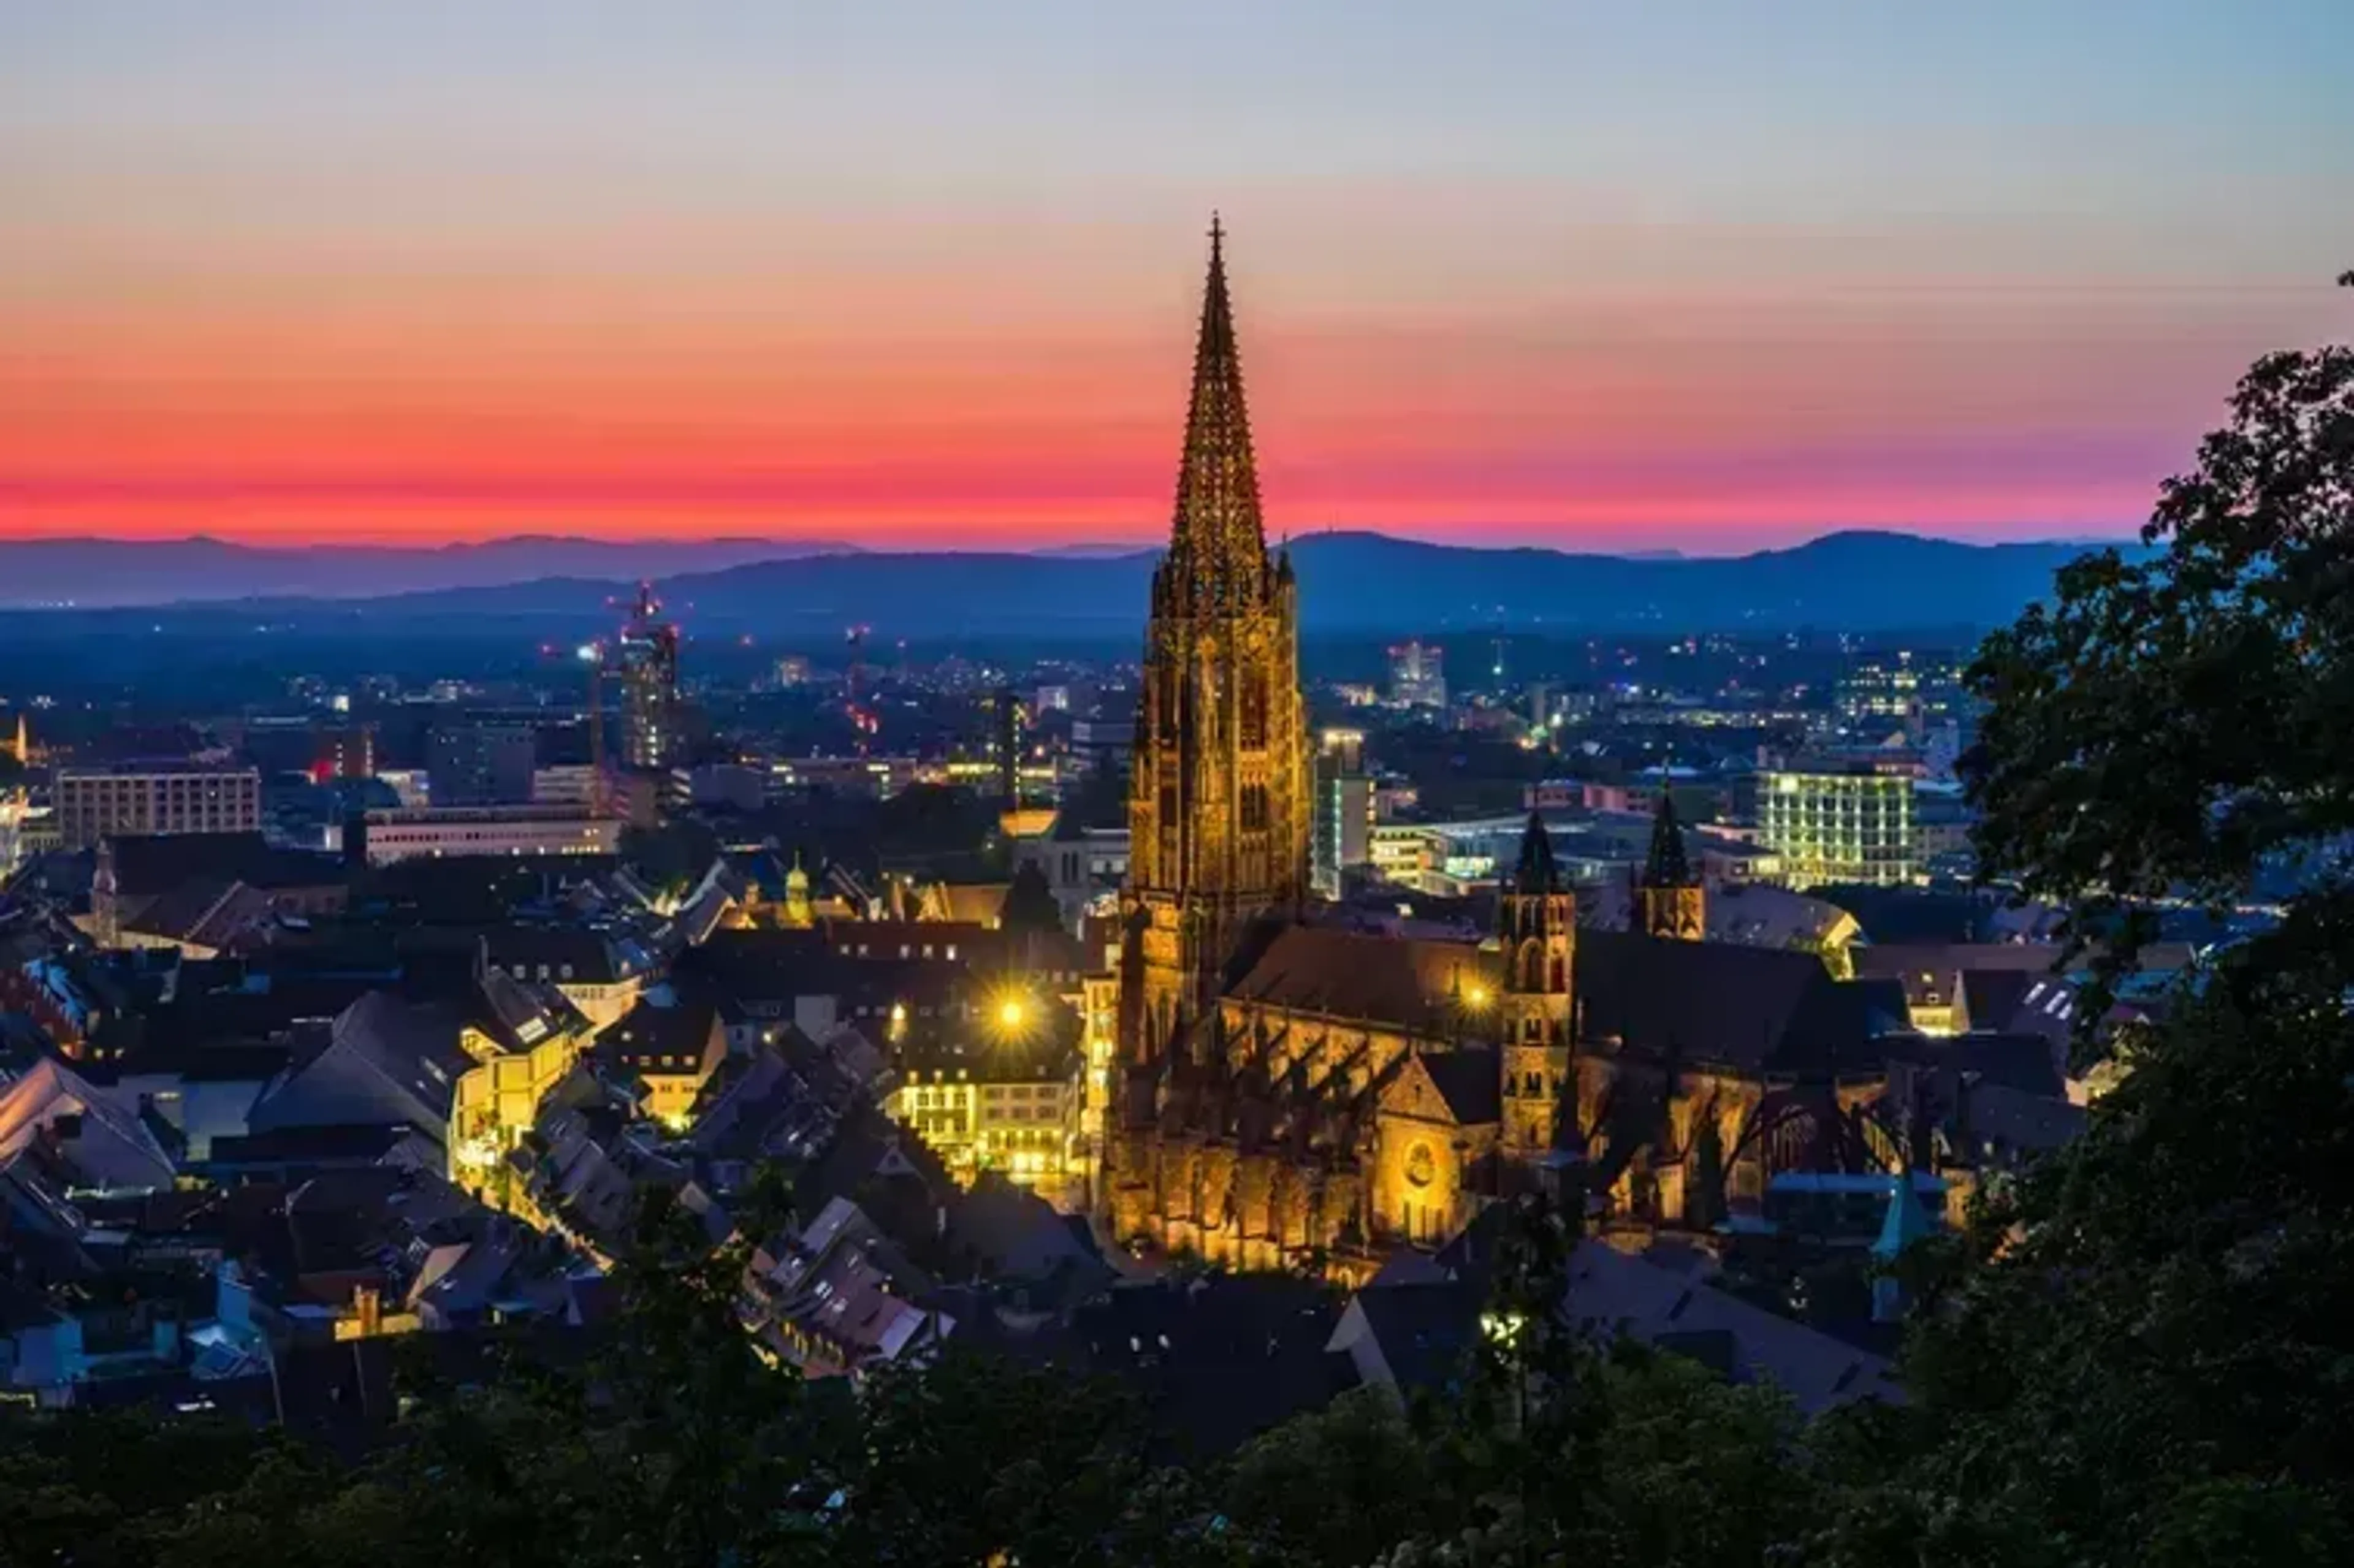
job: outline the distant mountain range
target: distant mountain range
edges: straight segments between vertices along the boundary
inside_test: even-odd
[[[515,583],[555,577],[633,581],[654,575],[708,570],[814,554],[854,554],[858,546],[841,541],[719,538],[688,541],[609,541],[563,536],[519,535],[477,544],[424,546],[259,546],[207,537],[151,541],[70,538],[0,541],[0,607],[69,605],[94,608],[283,597],[345,599]]]
[[[637,574],[660,565],[656,588],[692,635],[789,632],[804,637],[859,623],[891,636],[1128,635],[1143,619],[1155,554],[869,553],[808,544],[600,545],[584,541],[506,541],[457,552],[239,552],[221,545],[113,546],[111,577],[96,586],[50,576],[45,590],[15,574],[22,546],[0,546],[0,582],[17,601],[210,598],[210,606],[184,602],[183,615],[217,614],[232,588],[217,576],[224,562],[246,561],[248,596],[235,607],[281,622],[376,634],[521,620],[558,633],[598,627]],[[1893,533],[1850,532],[1739,557],[1642,557],[1437,545],[1338,531],[1295,539],[1290,546],[1300,585],[1303,630],[1312,633],[1431,634],[1497,627],[1540,630],[1893,630],[2000,625],[2050,591],[2055,569],[2088,548],[2079,544],[1969,545]],[[475,578],[472,584],[390,592],[416,575]],[[164,564],[193,559],[206,568],[194,589]],[[332,588],[293,591],[270,586],[303,573]],[[502,567],[533,580],[483,582]],[[719,565],[681,573],[680,561]]]

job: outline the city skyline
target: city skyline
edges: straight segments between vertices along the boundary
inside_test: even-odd
[[[840,537],[873,549],[1151,544],[1167,535],[1174,419],[1212,208],[1225,212],[1272,530],[1363,528],[1456,543],[1734,553],[1862,526],[1987,540],[2120,534],[2137,524],[2253,355],[2343,330],[2329,280],[2354,254],[2354,224],[2327,196],[2354,183],[2354,125],[2330,82],[2354,62],[2354,26],[2329,4],[2230,8],[1993,5],[1943,18],[1832,4],[1785,8],[1770,26],[1723,5],[1638,18],[1591,7],[1491,5],[1477,28],[1418,15],[1210,5],[1157,20],[1042,2],[990,13],[910,3],[817,22],[742,4],[567,28],[560,7],[306,7],[300,23],[258,4],[136,20],[0,3],[0,151],[16,191],[0,230],[0,538],[90,534],[419,544],[517,535]]]

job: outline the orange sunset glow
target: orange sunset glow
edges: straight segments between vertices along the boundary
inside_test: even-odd
[[[2034,171],[1995,201],[1972,149],[1997,88],[2058,92],[2029,72],[1930,115],[1903,158],[1840,134],[1843,98],[1775,106],[1735,138],[1753,160],[1737,182],[1723,167],[1738,50],[1627,32],[1628,58],[1674,46],[1658,99],[1479,108],[1477,66],[1435,37],[1389,39],[1348,83],[1240,80],[1215,129],[1169,83],[1129,79],[1117,28],[1060,39],[1098,74],[1051,79],[1039,61],[1004,67],[1034,90],[1018,114],[983,111],[981,83],[849,39],[856,90],[757,69],[770,22],[728,8],[715,32],[581,40],[575,54],[486,18],[459,51],[428,52],[349,8],[307,25],[133,37],[12,11],[0,45],[48,64],[0,114],[15,180],[0,229],[0,533],[442,541],[527,532],[846,537],[871,547],[1148,541],[1162,532],[1207,212],[1225,210],[1270,518],[1296,533],[1341,526],[1501,542],[1740,548],[1863,524],[2000,538],[2129,529],[2250,355],[2317,330],[2343,228],[2292,178],[2218,182],[2211,158],[2155,180],[2147,154],[2089,134],[2006,167]],[[1329,136],[1242,134],[1231,115],[1327,129]],[[1270,23],[1277,58],[1310,58],[1312,36]],[[1436,70],[1459,95],[1378,97]]]

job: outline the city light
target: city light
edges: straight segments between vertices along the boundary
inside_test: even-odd
[[[1462,995],[1464,1005],[1469,1010],[1475,1012],[1483,1011],[1490,1003],[1491,997],[1488,987],[1481,981],[1474,980],[1465,987]]]
[[[1506,1311],[1482,1313],[1479,1320],[1482,1337],[1490,1343],[1509,1349],[1517,1344],[1526,1327],[1526,1319],[1522,1313]]]

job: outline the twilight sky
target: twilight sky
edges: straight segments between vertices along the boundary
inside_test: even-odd
[[[0,0],[0,535],[76,533],[438,540],[521,532],[824,535],[878,546],[1158,538],[1166,529],[1209,210],[1224,209],[1271,524],[1596,547],[1744,548],[1863,524],[1993,538],[2118,532],[2138,522],[2254,353],[2346,334],[2354,309],[2328,282],[2354,254],[2354,0]]]

